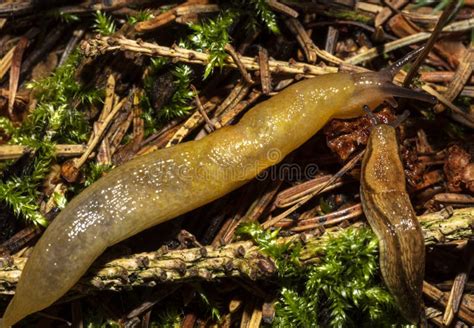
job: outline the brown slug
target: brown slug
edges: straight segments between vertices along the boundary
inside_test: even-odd
[[[432,97],[391,84],[394,72],[417,53],[411,53],[391,67],[382,71],[356,74],[342,73],[324,75],[302,81],[288,87],[275,96],[255,106],[244,115],[236,125],[224,127],[200,140],[187,142],[136,158],[114,169],[75,197],[49,226],[34,248],[18,283],[15,295],[8,306],[3,318],[3,327],[9,327],[30,314],[50,306],[72,287],[106,248],[157,224],[164,222],[219,198],[241,186],[256,176],[262,170],[281,161],[286,155],[300,146],[319,130],[332,118],[352,118],[363,114],[362,105],[368,105],[372,108],[394,96],[430,101]]]
[[[425,251],[424,238],[420,226],[406,190],[404,169],[400,158],[395,128],[385,124],[379,124],[372,129],[362,163],[360,193],[364,213],[372,229],[379,239],[380,268],[384,282],[393,296],[404,317],[412,323],[417,323],[421,317],[422,291],[425,263]]]

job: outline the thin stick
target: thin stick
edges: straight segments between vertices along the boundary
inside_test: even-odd
[[[427,85],[423,85],[422,88],[423,90],[437,98],[441,103],[450,108],[453,112],[457,114],[463,118],[472,126],[474,125],[474,117],[472,114],[468,113],[465,112],[455,105],[441,94],[429,86]]]
[[[125,97],[117,104],[104,120],[96,133],[94,133],[94,137],[88,145],[87,149],[78,160],[74,163],[75,168],[80,168],[84,164],[88,157],[92,152],[100,140],[105,131],[117,112],[121,109],[125,102],[126,102],[127,98]]]
[[[472,196],[467,194],[447,193],[439,193],[432,198],[436,201],[444,203],[461,204],[471,205],[474,204],[474,196]]]
[[[194,85],[190,85],[191,88],[195,95],[195,100],[197,108],[200,114],[201,114],[205,121],[212,133],[213,130],[214,131],[220,127],[221,126],[216,126],[209,118],[199,98],[197,89],[196,89]]]
[[[356,65],[361,63],[372,59],[400,48],[426,40],[430,38],[431,33],[427,32],[421,32],[412,35],[389,42],[383,45],[383,47],[375,47],[370,49],[363,53],[354,56],[345,60],[345,63]],[[466,20],[455,22],[443,28],[442,32],[458,32],[470,30],[474,27],[474,17]]]
[[[58,64],[58,67],[64,64],[69,57],[70,55],[76,47],[80,40],[81,40],[85,33],[85,29],[83,28],[79,28],[75,30],[74,30],[73,34],[62,54]]]
[[[247,71],[244,65],[240,59],[240,55],[239,55],[231,44],[226,44],[224,48],[226,52],[230,55],[236,64],[242,75],[245,81],[250,84],[254,84],[254,82],[251,77],[251,76]]]
[[[459,64],[457,68],[447,91],[442,94],[446,99],[451,101],[455,99],[469,80],[470,76],[472,75],[474,59],[474,50],[473,48],[474,44],[471,44],[466,51],[466,52]],[[446,107],[443,103],[439,103],[434,106],[435,112],[442,112]]]
[[[0,160],[7,160],[16,159],[20,157],[24,154],[33,150],[27,146],[19,145],[0,145]],[[83,154],[87,147],[84,145],[80,145],[70,144],[72,145],[65,144],[60,145],[55,145],[55,156],[62,157],[74,157]]]
[[[170,147],[179,143],[192,131],[204,121],[204,117],[201,114],[199,110],[196,110],[177,130],[172,136],[166,144],[165,148]],[[217,104],[211,100],[206,103],[203,107],[206,112],[210,112],[216,108]]]
[[[290,31],[295,35],[297,40],[304,52],[306,58],[308,62],[313,64],[316,62],[317,56],[315,49],[316,47],[312,40],[304,28],[300,21],[294,18],[288,18],[285,22]]]
[[[14,46],[4,55],[0,61],[0,79],[3,79],[4,75],[7,73],[11,66],[13,55],[15,51],[16,47],[17,46]]]
[[[303,197],[311,193],[316,190],[319,190],[322,184],[326,185],[328,179],[331,179],[331,175],[322,177],[324,178],[318,177],[285,190],[279,194],[275,202],[275,206],[282,208],[288,207],[294,204],[299,202]],[[338,178],[340,179],[335,180],[331,185],[327,185],[323,190],[320,190],[320,193],[327,192],[346,184],[349,180],[345,180]]]
[[[471,271],[474,264],[474,245],[471,241],[466,247],[464,251],[465,266],[461,272],[457,274],[451,289],[445,311],[443,317],[443,323],[445,327],[449,327],[454,319],[455,315],[458,313],[459,309],[465,286]]]
[[[298,12],[286,5],[275,0],[266,0],[267,4],[274,10],[278,12],[289,16],[295,18],[297,18],[299,14],[298,13]]]
[[[362,216],[363,213],[361,204],[359,203],[347,208],[322,216],[306,219],[298,222],[298,226],[290,229],[291,231],[296,232],[300,232],[315,229],[319,227],[325,227],[323,226],[333,225],[337,223]]]
[[[434,286],[424,281],[423,284],[423,293],[427,298],[444,307],[446,306],[448,299],[448,293],[444,293]],[[469,324],[474,324],[474,314],[465,303],[460,303],[458,315],[459,318]]]
[[[178,47],[166,47],[151,43],[126,38],[118,36],[116,37],[100,37],[96,39],[90,39],[81,43],[81,49],[86,56],[96,56],[107,52],[118,51],[116,50],[134,52],[149,56],[161,56],[174,59],[175,61],[195,64],[206,65],[210,62],[210,57],[208,54]],[[321,67],[294,61],[289,62],[274,60],[269,60],[269,68],[272,73],[301,74],[309,76],[320,75],[337,72],[339,70],[334,67]],[[240,56],[240,60],[248,71],[259,71],[260,67],[257,59],[245,56]],[[224,61],[224,65],[231,68],[239,68],[230,55]]]
[[[261,92],[257,90],[253,90],[250,94],[247,99],[240,102],[235,106],[234,106],[221,115],[220,120],[220,124],[223,126],[228,125],[229,121],[230,122],[239,114],[249,106],[255,103],[261,95],[262,94]]]
[[[269,220],[262,223],[262,228],[266,229],[272,226],[295,211],[306,203],[311,199],[318,194],[328,186],[333,183],[341,177],[350,169],[361,159],[365,152],[365,149],[355,156],[348,162],[333,176],[325,183],[320,185],[320,187],[313,192],[304,197],[297,203],[290,208],[279,215]]]
[[[23,55],[25,50],[29,43],[29,38],[23,35],[18,43],[13,54],[10,71],[9,82],[9,93],[8,108],[8,112],[11,118],[13,117],[13,109],[14,105],[20,77],[20,71]]]
[[[269,70],[268,63],[269,59],[268,52],[265,48],[261,47],[259,47],[258,57],[259,61],[260,71],[260,78],[261,86],[263,94],[267,95],[272,91],[271,80],[271,74]]]
[[[418,56],[410,68],[407,74],[403,83],[403,86],[408,87],[411,83],[417,72],[422,62],[427,56],[433,47],[438,38],[439,34],[441,33],[442,29],[446,24],[454,12],[457,7],[459,0],[451,0],[439,19],[428,41],[425,45],[423,50]]]

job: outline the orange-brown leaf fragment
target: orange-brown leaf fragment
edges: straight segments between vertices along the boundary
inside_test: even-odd
[[[346,160],[360,145],[365,145],[367,142],[372,124],[370,120],[366,115],[357,119],[351,121],[343,120],[333,120],[328,124],[326,126],[323,131],[326,136],[328,147],[339,156],[342,160]],[[380,123],[387,123],[395,119],[395,115],[387,108],[386,108],[375,114],[375,115]]]
[[[444,172],[447,178],[447,187],[448,191],[453,192],[462,192],[462,184],[465,170],[470,163],[471,157],[468,152],[458,145],[451,145],[447,150],[447,154],[444,166]],[[469,171],[466,173],[469,175]],[[469,177],[465,178],[470,179]]]

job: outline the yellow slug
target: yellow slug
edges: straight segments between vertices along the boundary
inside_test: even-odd
[[[390,82],[396,69],[411,58],[413,54],[408,56],[390,69],[375,73],[354,74],[340,73],[321,76],[299,82],[287,88],[275,96],[257,105],[244,115],[236,125],[221,128],[203,139],[184,143],[139,157],[116,168],[74,198],[50,225],[36,245],[21,275],[14,297],[8,306],[3,318],[3,326],[7,328],[30,314],[41,310],[51,305],[68,291],[86,271],[95,259],[107,248],[139,232],[210,202],[238,188],[256,176],[262,170],[281,161],[286,155],[300,146],[312,136],[332,118],[349,118],[363,115],[362,106],[367,104],[372,108],[395,95],[424,100],[429,97],[411,90],[395,86]]]
[[[362,164],[361,177],[361,197],[364,213],[371,227],[379,239],[380,261],[380,267],[383,279],[399,307],[403,316],[411,322],[417,324],[421,316],[422,288],[425,264],[425,249],[422,231],[406,190],[404,170],[400,158],[395,129],[390,125],[381,124],[374,127],[371,132]]]

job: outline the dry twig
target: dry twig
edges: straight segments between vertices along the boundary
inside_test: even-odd
[[[86,41],[81,44],[81,48],[85,55],[90,56],[94,56],[118,50],[134,52],[149,56],[161,56],[171,58],[177,61],[181,62],[204,65],[209,63],[209,55],[201,52],[186,49],[175,46],[170,48],[151,43],[138,40],[127,39],[123,37],[97,37],[99,38]],[[269,60],[269,69],[274,74],[292,74],[315,75],[320,75],[337,72],[337,68],[331,67],[321,67],[298,62],[287,62],[275,60]],[[258,61],[254,58],[244,56],[240,56],[241,62],[248,71],[257,71],[260,69]],[[239,68],[230,56],[224,60],[224,64],[228,67],[235,68]]]
[[[402,38],[386,43],[381,47],[375,47],[370,49],[365,52],[359,54],[349,58],[345,60],[345,63],[356,65],[361,63],[372,59],[378,56],[412,44],[418,43],[425,40],[429,39],[432,33],[426,32],[421,32],[416,34],[415,34]],[[471,30],[474,26],[474,17],[469,19],[455,22],[443,28],[442,32],[457,32]]]
[[[24,154],[33,150],[28,147],[20,145],[0,145],[0,160],[5,160],[16,159],[20,157]],[[70,144],[72,145],[55,145],[55,152],[56,156],[61,157],[75,157],[83,154],[87,147],[84,145],[76,145]]]
[[[213,246],[171,251],[160,250],[156,252],[136,254],[125,258],[115,259],[105,263],[99,261],[80,281],[74,290],[84,293],[95,290],[121,290],[139,286],[147,286],[152,287],[159,283],[168,282],[178,283],[194,280],[213,280],[226,277],[233,277],[246,278],[253,280],[271,278],[276,274],[276,268],[272,259],[267,256],[256,246],[250,241],[241,241],[217,248]],[[474,208],[455,210],[452,216],[448,219],[441,213],[433,213],[425,215],[419,217],[427,246],[471,237],[474,224]],[[27,258],[19,258],[13,257],[0,259],[0,294],[12,294]],[[301,253],[305,256],[301,263],[314,263],[314,260],[322,255],[320,252],[328,238],[337,236],[342,230],[336,229],[332,231],[327,231],[324,235],[314,234],[305,234],[305,244]],[[294,242],[301,239],[301,235],[295,235],[291,237],[282,238],[277,242]],[[357,223],[354,228],[364,226]]]

